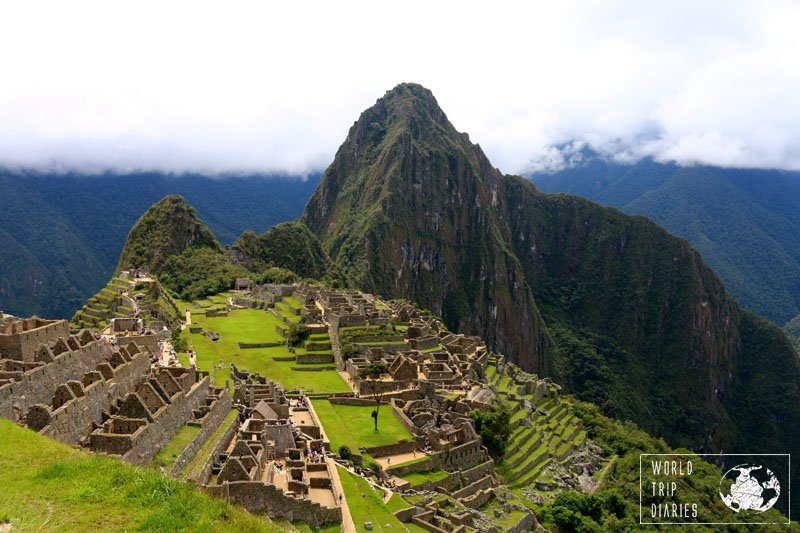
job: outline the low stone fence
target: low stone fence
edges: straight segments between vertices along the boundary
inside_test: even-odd
[[[336,370],[335,365],[331,364],[331,366],[322,367],[314,366],[293,366],[289,368],[294,371],[301,371],[312,372],[323,371]]]
[[[241,349],[249,349],[268,348],[277,347],[283,344],[280,342],[271,342],[251,343],[237,342],[238,347]]]
[[[411,453],[417,449],[416,443],[415,441],[401,440],[400,442],[387,445],[368,448],[364,448],[364,452],[375,458],[406,453]]]
[[[305,354],[296,354],[296,364],[334,364],[334,358],[333,354],[322,354],[309,353]]]
[[[345,397],[336,396],[329,398],[331,404],[341,405],[360,406],[374,406],[376,405],[374,400],[365,398]]]

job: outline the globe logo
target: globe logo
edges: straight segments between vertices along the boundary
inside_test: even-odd
[[[761,513],[771,508],[776,502],[780,495],[780,483],[772,471],[762,465],[742,464],[731,468],[723,475],[719,485],[719,493],[725,505],[733,511],[737,513],[750,510]]]

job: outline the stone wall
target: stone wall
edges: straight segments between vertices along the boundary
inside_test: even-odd
[[[42,345],[50,344],[60,338],[68,339],[70,333],[69,324],[63,320],[54,321],[35,318],[14,319],[7,323],[0,335],[0,358],[4,358],[33,363],[36,350]]]
[[[146,466],[156,454],[193,415],[193,411],[204,405],[210,391],[210,378],[206,375],[186,391],[180,388],[169,397],[169,401],[153,412],[154,406],[159,404],[156,388],[160,388],[159,380],[152,378],[141,386],[136,393],[128,394],[119,412],[125,416],[114,416],[105,423],[103,427],[91,433],[91,443],[94,450],[115,455],[122,455],[123,460],[138,466]],[[173,380],[172,385],[177,388],[177,382]]]
[[[129,335],[117,338],[117,343],[120,345],[126,345],[132,341],[152,354],[158,354],[160,351],[158,342],[158,338],[155,334],[140,335]]]
[[[332,404],[344,405],[357,406],[376,406],[374,399],[349,397],[334,396],[329,398],[329,402]],[[380,405],[384,405],[383,403]]]
[[[150,366],[148,354],[141,352],[133,355],[132,359],[111,369],[111,378],[106,381],[100,372],[95,372],[85,375],[84,383],[91,374],[95,380],[84,387],[81,383],[73,382],[72,399],[60,406],[38,404],[31,407],[26,417],[28,426],[44,435],[68,444],[77,445],[92,432],[95,424],[102,424],[104,413],[110,413],[112,406],[116,400],[130,393],[143,381]]]
[[[228,502],[242,506],[249,511],[255,513],[263,513],[273,519],[282,519],[290,521],[301,521],[313,528],[318,528],[325,524],[332,523],[342,523],[342,512],[340,507],[328,508],[309,500],[296,498],[285,493],[276,487],[259,481],[236,481],[217,486],[208,486],[204,488],[211,494],[224,499]]]
[[[464,486],[474,482],[483,477],[495,474],[494,473],[494,463],[492,459],[490,459],[485,462],[474,467],[464,470],[460,472],[461,481]]]
[[[220,396],[212,405],[209,411],[200,422],[201,428],[199,432],[181,453],[175,461],[170,471],[171,476],[176,477],[181,473],[186,466],[196,455],[208,439],[218,428],[233,407],[231,397],[226,388]]]
[[[401,440],[400,442],[388,445],[373,447],[364,449],[365,452],[371,456],[376,458],[381,457],[406,453],[410,453],[417,449],[416,441],[412,440]]]
[[[459,490],[452,493],[452,496],[457,499],[461,499],[472,495],[477,492],[493,487],[494,483],[494,479],[489,476],[484,476],[476,481],[463,487]]]
[[[142,466],[149,464],[157,453],[192,416],[194,410],[202,406],[208,396],[210,385],[210,377],[204,377],[187,393],[180,392],[173,399],[173,403],[167,406],[155,414],[153,422],[147,425],[142,433],[136,440],[132,449],[122,458],[133,465]]]
[[[534,530],[537,525],[537,521],[533,513],[528,513],[520,519],[516,524],[508,529],[508,533],[521,533]]]
[[[31,406],[35,404],[49,405],[57,388],[62,384],[72,380],[80,381],[85,374],[96,369],[99,364],[109,358],[113,347],[106,345],[101,345],[95,340],[75,350],[67,350],[55,356],[53,361],[26,372],[22,376],[20,381],[15,381],[0,387],[0,416],[17,422],[26,414]]]
[[[195,477],[187,478],[199,485],[205,485],[211,477],[213,466],[216,459],[225,448],[238,431],[239,425],[238,417],[233,419],[219,441],[215,444],[211,452],[208,457],[202,458],[204,462],[202,467]]]
[[[296,354],[296,364],[330,364],[334,363],[334,358],[333,354],[324,354],[309,353],[305,354]]]
[[[269,342],[253,343],[249,343],[237,342],[240,349],[250,349],[265,348],[278,347],[283,343],[277,342]]]

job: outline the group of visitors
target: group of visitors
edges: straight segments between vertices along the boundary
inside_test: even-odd
[[[324,449],[319,450],[315,449],[306,450],[308,462],[315,463],[320,463],[325,462],[326,453]]]

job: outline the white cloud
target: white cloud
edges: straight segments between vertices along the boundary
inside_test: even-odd
[[[415,81],[430,87],[456,127],[481,144],[495,164],[508,173],[558,163],[552,145],[578,140],[619,158],[647,154],[684,163],[800,168],[800,71],[793,68],[800,48],[800,6],[794,2],[596,1],[500,4],[491,6],[475,3],[267,2],[14,2],[0,5],[0,160],[2,164],[64,168],[220,172],[272,171],[305,172],[327,165],[358,114],[399,81]]]

